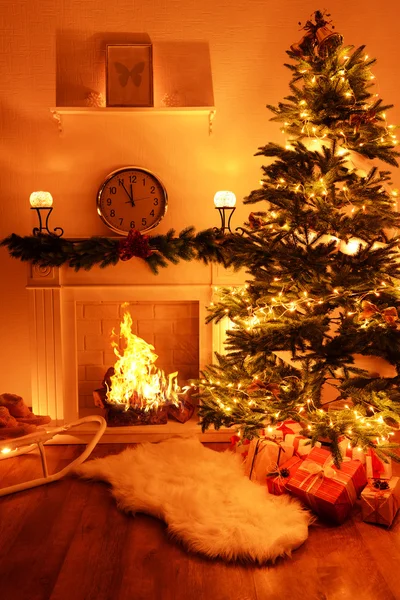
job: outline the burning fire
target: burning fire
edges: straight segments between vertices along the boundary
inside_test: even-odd
[[[107,392],[107,402],[115,404],[124,405],[127,411],[130,407],[147,410],[156,409],[161,405],[168,403],[179,404],[178,395],[180,389],[177,383],[177,372],[169,374],[167,378],[165,373],[154,364],[158,357],[154,351],[154,347],[132,333],[132,319],[129,312],[125,312],[123,320],[120,324],[120,338],[124,338],[125,347],[121,355],[116,340],[112,341],[114,352],[118,359],[114,366],[114,374],[111,378],[111,386]]]

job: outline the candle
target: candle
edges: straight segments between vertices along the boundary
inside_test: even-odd
[[[48,192],[44,191],[37,191],[31,193],[30,198],[30,204],[32,208],[36,208],[51,207],[53,203],[52,195]]]

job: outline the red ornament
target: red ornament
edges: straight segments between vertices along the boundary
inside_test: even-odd
[[[264,226],[266,222],[259,216],[255,213],[251,212],[249,215],[249,221],[250,229],[255,230],[256,230]]]
[[[153,252],[150,247],[149,242],[149,236],[143,235],[138,231],[134,229],[131,229],[128,234],[127,238],[120,241],[119,246],[119,258],[124,261],[129,260],[135,256],[144,259],[148,258]]]

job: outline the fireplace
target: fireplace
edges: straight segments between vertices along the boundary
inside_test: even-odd
[[[179,385],[185,385],[191,378],[197,378],[201,369],[211,362],[215,351],[221,352],[225,326],[222,322],[217,325],[206,325],[207,307],[211,302],[216,278],[211,267],[201,266],[195,269],[190,263],[167,269],[156,277],[147,271],[146,267],[139,273],[141,265],[134,274],[140,284],[132,283],[132,264],[126,263],[104,270],[95,268],[88,272],[76,272],[69,268],[39,268],[29,265],[28,285],[30,304],[32,371],[32,407],[34,412],[51,415],[55,427],[100,411],[94,406],[92,391],[100,385],[105,372],[115,361],[110,336],[112,328],[118,327],[123,309],[121,303],[127,303],[132,317],[135,332],[155,347],[155,351],[159,356],[159,366],[167,372],[179,371]],[[169,422],[165,425],[107,428],[103,442],[124,442],[162,439],[171,435],[195,435],[210,441],[224,441],[230,438],[230,432],[210,430],[202,435],[196,416],[187,423]],[[70,441],[86,442],[85,430],[81,428]]]
[[[199,378],[199,301],[164,301],[154,300],[142,302],[136,301],[125,304],[121,302],[76,302],[77,332],[78,399],[80,416],[86,416],[88,411],[93,413],[93,389],[100,388],[107,369],[113,366],[117,359],[112,346],[112,341],[119,341],[121,350],[122,341],[119,337],[120,324],[125,314],[129,314],[132,320],[132,333],[154,347],[157,357],[156,365],[166,373],[178,372],[178,381],[181,388],[188,385],[191,379]]]

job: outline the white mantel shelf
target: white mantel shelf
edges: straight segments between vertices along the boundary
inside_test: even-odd
[[[87,115],[91,116],[96,115],[119,115],[123,114],[154,115],[171,115],[173,114],[181,116],[188,115],[208,115],[208,131],[211,136],[213,123],[216,112],[215,106],[203,106],[191,107],[185,106],[163,107],[84,107],[69,107],[59,106],[49,108],[52,116],[58,126],[59,131],[63,132],[62,115]]]
[[[216,110],[214,106],[210,106],[188,107],[184,106],[164,107],[66,107],[60,106],[49,108],[52,113],[56,112],[62,114],[104,114],[133,113],[200,113],[207,114]]]

